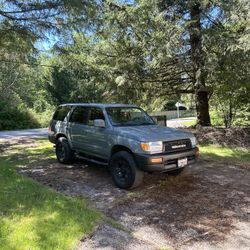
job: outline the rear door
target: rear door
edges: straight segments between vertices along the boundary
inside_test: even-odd
[[[86,128],[88,127],[87,123],[88,121],[90,108],[82,106],[79,106],[75,108],[74,109],[70,116],[68,126],[69,134],[73,149],[76,150],[81,151],[83,152],[87,150],[87,145],[88,147],[87,141],[87,137]]]

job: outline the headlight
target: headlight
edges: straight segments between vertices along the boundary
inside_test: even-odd
[[[146,152],[151,154],[156,153],[162,153],[163,151],[163,145],[162,141],[158,141],[154,142],[141,142],[141,149]]]
[[[193,148],[197,145],[197,141],[195,137],[191,137],[190,140]]]

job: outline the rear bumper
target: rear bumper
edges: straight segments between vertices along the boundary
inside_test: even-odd
[[[185,158],[187,158],[188,162],[186,163],[189,165],[195,163],[199,153],[199,151],[198,147],[194,148],[194,149],[182,152],[167,154],[157,154],[153,155],[143,154],[135,154],[135,160],[139,169],[140,169],[147,172],[165,172],[173,170],[178,168],[177,161],[178,163],[178,159]],[[152,159],[156,159],[157,158],[162,158],[162,163],[152,163]]]
[[[56,138],[54,133],[49,133],[48,136],[49,141],[54,144],[55,144],[56,140]]]

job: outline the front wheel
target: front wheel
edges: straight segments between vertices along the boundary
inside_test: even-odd
[[[67,138],[63,137],[61,137],[57,139],[56,144],[56,152],[57,160],[61,163],[65,164],[70,163],[74,160],[74,151],[72,150],[71,149],[69,144]]]
[[[119,188],[126,189],[130,189],[134,188],[138,186],[142,183],[143,179],[143,172],[137,168],[136,164],[132,155],[128,152],[124,151],[122,151],[115,153],[112,157],[110,163],[110,171],[112,178],[114,182]]]

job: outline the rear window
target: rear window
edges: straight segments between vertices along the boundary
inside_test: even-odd
[[[53,119],[55,120],[64,121],[64,120],[71,108],[70,106],[60,106],[60,108],[59,106],[54,114]]]

